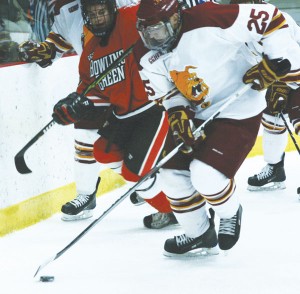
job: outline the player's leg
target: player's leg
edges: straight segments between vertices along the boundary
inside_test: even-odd
[[[84,219],[91,217],[93,209],[96,207],[96,194],[100,181],[99,174],[101,169],[108,168],[103,165],[100,165],[96,160],[93,153],[93,147],[94,143],[99,137],[98,128],[101,123],[102,116],[105,114],[108,108],[107,106],[99,106],[97,111],[96,118],[92,120],[82,121],[75,124],[74,135],[74,145],[75,149],[74,158],[74,175],[76,187],[76,197],[62,206],[61,210],[63,214],[61,219],[69,221]]]
[[[91,130],[75,129],[75,139],[74,144],[75,148],[74,165],[74,173],[76,188],[76,197],[72,201],[68,202],[62,206],[61,210],[63,214],[62,217],[63,220],[76,220],[88,218],[92,216],[92,211],[96,206],[96,194],[98,186],[100,182],[99,171],[100,173],[100,164],[96,162],[93,153],[93,143],[99,136],[96,130]]]
[[[190,163],[191,181],[193,185],[201,194],[215,211],[220,219],[220,223],[218,235],[220,249],[227,250],[232,248],[238,240],[240,235],[242,209],[235,191],[235,187],[234,176],[248,155],[255,143],[260,123],[261,114],[254,117],[242,120],[224,119],[215,119],[206,129],[206,139],[195,152],[194,160]]]
[[[287,144],[288,138],[288,133],[285,126],[283,121],[280,117],[265,113],[264,112],[262,119],[263,133],[262,137],[263,141],[263,145],[264,159],[267,164],[259,173],[253,176],[248,178],[248,190],[253,191],[268,191],[280,189],[284,189],[286,177],[284,167],[284,158],[285,154],[284,152]]]
[[[159,177],[163,190],[168,196],[173,212],[185,233],[166,240],[164,247],[164,254],[167,256],[186,256],[199,254],[203,255],[218,254],[217,246],[218,242],[213,219],[213,215],[209,220],[206,210],[206,201],[195,188],[192,184],[190,178],[190,172],[187,170],[182,170],[168,169],[162,168]]]
[[[156,165],[160,157],[168,130],[169,127],[166,113],[164,111],[161,107],[154,106],[139,116],[132,127],[132,132],[131,137],[125,145],[126,155],[124,157],[124,165],[122,169],[122,174],[126,180],[136,182],[152,168]],[[171,210],[169,202],[154,177],[145,182],[137,191],[138,195],[144,199],[149,204],[153,207],[158,210],[158,212],[145,217],[143,221],[145,227],[153,229],[159,229],[173,224],[177,224],[177,221]]]

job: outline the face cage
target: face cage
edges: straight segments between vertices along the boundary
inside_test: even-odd
[[[110,21],[107,22],[105,27],[102,28],[92,24],[89,16],[87,11],[87,7],[82,7],[83,21],[87,28],[97,37],[102,37],[107,35],[111,32],[115,22],[116,12],[114,8],[115,7],[108,7],[108,9],[109,13],[102,17],[110,17]]]
[[[165,22],[162,22],[162,21],[157,24],[149,26],[146,27],[138,23],[137,28],[145,46],[146,47],[151,50],[168,50],[174,42],[176,39],[176,35],[169,21]]]

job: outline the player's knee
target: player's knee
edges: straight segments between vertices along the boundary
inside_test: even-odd
[[[202,194],[206,195],[210,195],[218,193],[224,189],[228,184],[230,180],[223,174],[214,168],[196,159],[191,162],[190,166],[191,176],[191,181],[196,190]]]
[[[264,112],[261,122],[265,132],[275,135],[284,133],[286,131],[286,127],[282,119],[282,118],[273,115],[265,114]]]
[[[192,185],[191,180],[190,182],[189,172],[187,171],[178,170],[170,169],[161,169],[160,174],[160,186],[162,190],[168,197],[174,198],[176,199],[185,197],[194,193],[195,189]]]
[[[137,174],[132,171],[124,164],[123,165],[121,170],[121,174],[126,181],[135,182],[139,181],[139,180],[141,177]]]
[[[75,160],[81,163],[92,163],[96,162],[94,156],[93,150],[93,146],[94,145],[81,142],[75,140],[74,149],[75,147]]]
[[[110,163],[114,163],[119,162],[123,160],[123,153],[117,145],[113,144],[110,145],[112,146],[108,146],[108,144],[107,140],[101,137],[94,144],[94,151],[93,149],[95,159],[99,162],[105,164]]]

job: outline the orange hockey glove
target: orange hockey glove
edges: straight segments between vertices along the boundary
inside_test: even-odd
[[[56,52],[55,45],[51,43],[46,41],[44,42],[38,43],[34,41],[25,41],[19,45],[19,59],[23,61],[31,63],[35,62],[42,67],[46,67],[52,64],[52,59],[54,59]]]
[[[253,84],[251,88],[255,90],[261,91],[266,89],[276,81],[279,81],[286,76],[289,71],[291,67],[290,62],[286,59],[280,61],[278,60],[269,60],[267,56],[264,56],[263,60],[259,63],[248,70],[245,74],[242,81],[246,84],[252,83]]]
[[[279,82],[274,82],[268,89],[266,93],[266,98],[268,110],[273,114],[277,114],[281,112],[286,108],[288,100],[288,97],[291,90],[292,89],[285,84],[287,83]]]

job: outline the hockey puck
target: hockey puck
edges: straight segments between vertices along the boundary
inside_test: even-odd
[[[298,187],[297,190],[297,194],[300,195],[300,187]]]
[[[54,276],[41,276],[40,279],[41,282],[53,282],[54,280]]]

